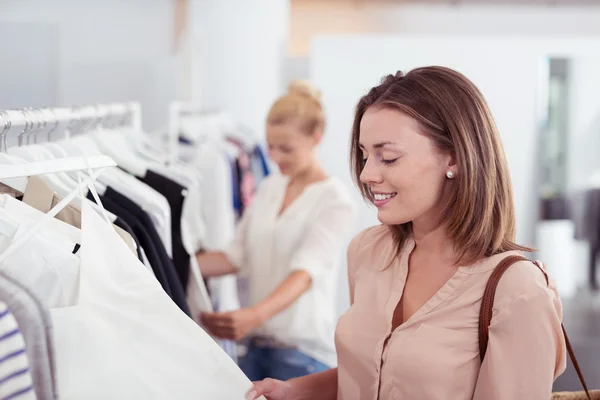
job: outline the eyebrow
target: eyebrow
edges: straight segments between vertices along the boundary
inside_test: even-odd
[[[380,142],[373,145],[373,148],[378,149],[380,149],[384,147],[389,145],[391,146],[395,146],[396,144],[390,141],[382,141],[384,142]],[[359,143],[359,147],[362,149],[365,149],[365,147],[363,144]]]

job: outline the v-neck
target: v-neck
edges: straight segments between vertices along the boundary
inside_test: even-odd
[[[391,293],[385,306],[385,313],[390,329],[390,333],[403,329],[415,323],[422,317],[426,315],[444,302],[460,285],[468,275],[462,270],[457,268],[453,275],[443,284],[441,288],[437,291],[419,308],[407,319],[392,330],[392,323],[395,310],[403,296],[406,283],[408,278],[409,262],[410,256],[415,246],[413,238],[407,240],[399,260],[396,265],[391,267],[396,268],[393,279],[397,282],[396,288]]]
[[[322,184],[329,182],[333,177],[328,177],[325,179],[319,181],[313,182],[305,186],[299,194],[282,210],[282,207],[286,197],[288,188],[290,182],[290,178],[284,176],[281,183],[282,189],[279,194],[279,198],[277,200],[275,210],[275,219],[278,220],[287,215],[290,209],[294,207],[306,194],[312,188],[320,186]]]

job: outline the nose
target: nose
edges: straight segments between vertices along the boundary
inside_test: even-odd
[[[361,172],[360,176],[360,180],[363,184],[368,185],[378,184],[383,182],[383,178],[381,173],[377,165],[369,158],[365,163]]]

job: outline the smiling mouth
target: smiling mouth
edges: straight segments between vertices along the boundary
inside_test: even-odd
[[[374,200],[377,201],[384,201],[392,198],[396,196],[397,193],[391,193],[387,194],[372,194]]]

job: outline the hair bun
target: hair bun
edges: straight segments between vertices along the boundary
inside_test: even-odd
[[[320,104],[321,100],[321,91],[315,87],[312,83],[306,80],[293,80],[288,86],[288,94],[292,94],[307,97],[311,99]]]

